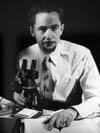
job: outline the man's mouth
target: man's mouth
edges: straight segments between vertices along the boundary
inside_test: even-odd
[[[56,47],[56,41],[43,41],[41,45],[40,45],[42,50],[46,53],[50,53],[54,51]]]
[[[46,47],[52,47],[52,43],[53,44],[56,42],[54,41],[45,41],[44,43],[43,41],[43,46]]]

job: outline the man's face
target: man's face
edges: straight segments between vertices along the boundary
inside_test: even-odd
[[[40,48],[43,52],[47,54],[53,52],[55,49],[60,39],[60,35],[61,36],[63,31],[64,25],[61,25],[61,22],[57,13],[56,12],[52,12],[48,13],[46,12],[42,12],[44,13],[38,13],[36,16],[34,27],[32,36],[33,35],[36,39],[37,43],[38,43]]]

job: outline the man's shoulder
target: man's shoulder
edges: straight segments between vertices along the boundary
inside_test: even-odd
[[[77,54],[81,54],[85,55],[85,54],[89,53],[90,49],[82,45],[76,43],[70,42],[72,41],[61,40],[61,44],[63,49],[62,52],[65,53],[75,54],[73,53]]]
[[[62,53],[61,51],[62,56],[68,58],[69,59],[69,63],[70,61],[72,65],[73,63],[73,67],[74,66],[79,63],[82,59],[86,58],[90,58],[89,57],[91,53],[90,50],[86,47],[72,42],[68,41],[62,41]]]
[[[37,43],[35,44],[33,44],[29,46],[24,49],[18,54],[18,58],[20,59],[25,57],[26,58],[34,56],[36,56],[39,50],[39,47]]]

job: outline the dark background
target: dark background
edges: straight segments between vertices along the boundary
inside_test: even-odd
[[[1,95],[7,98],[10,96],[10,83],[13,78],[14,74],[15,76],[16,60],[17,54],[25,47],[31,44],[32,43],[32,39],[28,31],[29,31],[29,27],[27,17],[27,13],[32,5],[33,4],[37,1],[39,2],[39,0],[4,0],[2,1],[0,0],[0,48],[1,46],[0,53],[1,60],[0,71],[0,82],[1,80],[0,95]],[[100,37],[100,7],[99,0],[55,0],[59,4],[63,7],[64,11],[65,27],[64,33],[62,38],[73,42],[78,43],[87,47],[91,50],[99,70],[100,70],[100,65],[99,61],[100,55],[99,49]],[[49,1],[53,1],[53,0],[49,0]]]

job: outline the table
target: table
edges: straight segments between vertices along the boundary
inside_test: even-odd
[[[55,113],[55,112],[47,110],[43,110],[43,116],[38,117],[40,118],[32,119],[20,119],[22,120],[14,118],[8,115],[6,115],[0,116],[0,133],[14,133],[12,132],[17,133],[100,133],[100,117],[98,117],[91,119],[85,119],[72,122],[70,126],[65,128],[63,128],[60,132],[58,129],[54,128],[50,131],[45,130],[43,122],[47,117],[51,117],[49,116]],[[2,103],[9,103],[9,101],[5,99],[3,99]],[[24,124],[24,128],[19,128],[22,127],[23,127]],[[57,110],[60,111],[62,110]]]
[[[12,107],[14,104],[10,101],[4,98],[0,97],[0,107],[5,107],[2,109],[0,108],[0,133],[20,133],[21,132],[20,128],[22,125],[21,121],[19,121],[21,120],[13,117],[11,117]]]
[[[58,129],[54,128],[50,131],[45,130],[43,123],[43,122],[46,118],[48,116],[44,116],[40,117],[36,119],[23,119],[24,127],[25,127],[24,129],[24,133],[100,133],[100,117],[91,119],[87,119],[79,120],[72,122],[70,126],[65,128],[63,128],[60,132]]]
[[[62,133],[100,133],[100,129],[99,124],[98,126],[96,122],[95,124],[95,118],[93,119],[86,119],[78,121],[74,121],[71,125],[71,126],[67,128],[63,128],[61,132]],[[100,118],[98,118],[99,122],[100,124]]]
[[[19,128],[21,123],[20,120],[13,118],[9,118],[4,117],[0,118],[0,133],[20,133],[20,128]]]

